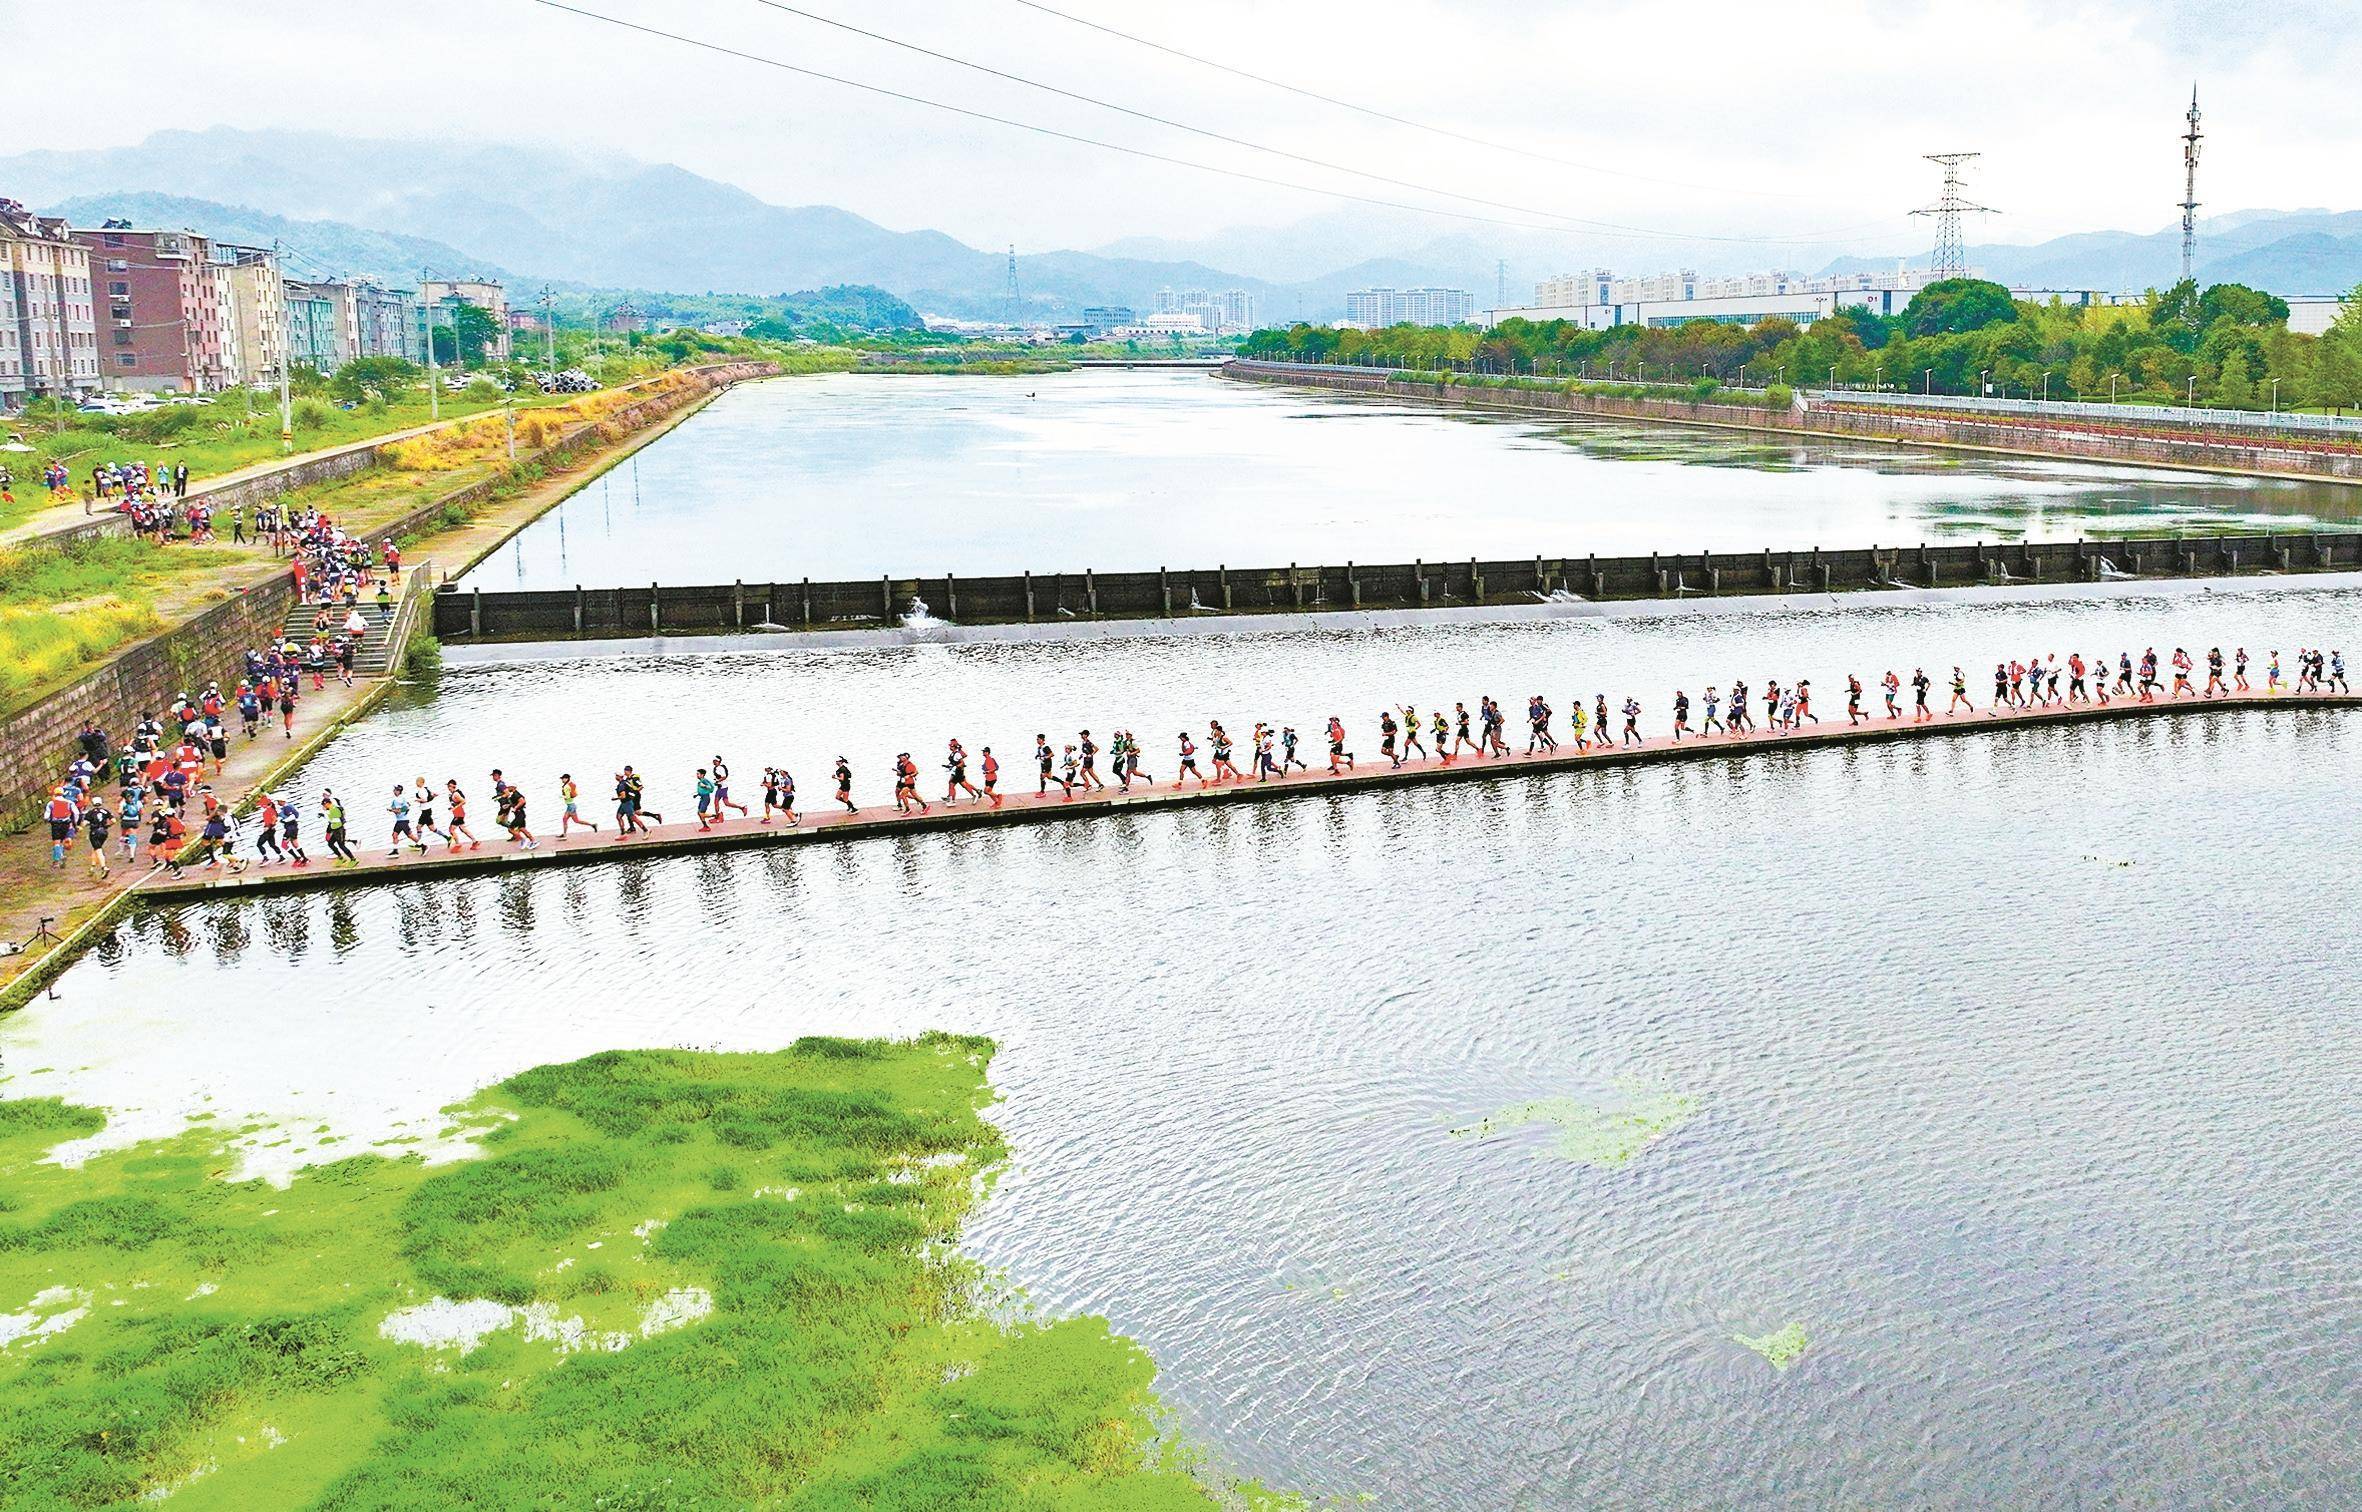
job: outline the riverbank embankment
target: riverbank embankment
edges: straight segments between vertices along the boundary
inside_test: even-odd
[[[2186,436],[2139,432],[2130,427],[1916,411],[1823,406],[1780,408],[1703,399],[1641,398],[1590,391],[1577,382],[1484,375],[1414,375],[1390,370],[1241,359],[1219,369],[1223,379],[1307,387],[1446,408],[1552,417],[1637,420],[1751,432],[1772,437],[1880,442],[1993,454],[2058,458],[2208,473],[2362,484],[2362,449],[2307,446],[2276,437]]]

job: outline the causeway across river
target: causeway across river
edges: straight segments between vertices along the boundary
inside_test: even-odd
[[[1682,761],[1734,761],[1777,752],[1968,736],[2021,728],[2169,718],[2246,717],[2294,707],[2362,708],[2362,696],[2333,693],[2255,693],[2048,707],[1989,714],[1982,710],[1916,722],[1877,715],[1849,728],[1842,710],[1796,732],[1651,738],[1629,745],[1578,751],[1567,741],[1552,753],[1407,761],[1397,769],[1374,752],[1362,752],[1357,766],[1331,776],[1323,764],[1278,781],[1236,780],[1210,786],[1136,783],[1128,792],[1114,785],[1069,799],[1055,788],[1047,796],[1011,789],[1000,807],[966,799],[904,814],[885,804],[849,812],[824,797],[795,825],[737,817],[704,829],[679,818],[642,835],[617,839],[605,814],[599,831],[561,839],[544,829],[535,850],[518,849],[493,829],[481,849],[408,851],[395,858],[356,836],[357,865],[317,857],[309,867],[250,864],[240,873],[189,867],[178,880],[161,868],[138,886],[140,896],[161,900],[257,890],[388,882],[759,846],[796,845],[1295,798],[1436,783]],[[881,763],[856,778],[885,786],[889,769]],[[308,824],[314,851],[325,854],[315,822]],[[555,805],[543,804],[543,822],[554,823]]]

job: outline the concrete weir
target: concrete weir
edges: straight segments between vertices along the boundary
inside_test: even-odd
[[[621,841],[607,830],[562,841],[544,833],[536,850],[522,851],[497,838],[480,850],[412,852],[394,860],[367,846],[358,865],[254,866],[235,874],[190,867],[179,879],[160,869],[137,890],[142,898],[162,903],[253,892],[487,874],[511,875],[550,867],[685,853],[819,843],[1236,804],[1669,762],[1742,761],[1777,752],[1806,751],[1980,735],[2013,730],[2179,718],[2264,717],[2300,708],[2362,709],[2362,697],[2343,694],[2247,695],[2085,705],[1936,717],[1919,723],[1877,715],[1867,724],[1848,726],[1841,705],[1800,733],[1650,739],[1630,745],[1579,752],[1564,742],[1555,753],[1415,761],[1391,769],[1374,751],[1362,751],[1359,766],[1332,777],[1323,766],[1276,782],[1247,780],[1206,787],[1142,786],[1126,792],[1114,787],[1070,800],[1023,791],[1018,762],[1007,769],[1016,784],[1001,808],[966,802],[905,815],[885,805],[848,812],[829,803],[825,786],[808,784],[799,796],[814,803],[799,827],[738,818],[702,831],[685,821]],[[872,789],[883,784],[883,771],[863,773]],[[314,823],[312,849],[324,853]]]

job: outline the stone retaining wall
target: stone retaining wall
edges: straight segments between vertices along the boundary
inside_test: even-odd
[[[251,586],[177,626],[115,654],[87,677],[32,707],[0,720],[0,828],[14,829],[32,821],[72,748],[83,719],[94,721],[119,744],[145,712],[161,711],[176,692],[195,692],[206,680],[234,678],[245,651],[277,634],[293,601],[292,582],[283,574]],[[559,466],[734,382],[776,373],[772,363],[737,363],[689,370],[696,383],[637,401],[603,417],[574,425],[538,452],[520,456],[519,468]],[[372,530],[371,535],[399,537],[432,525],[451,507],[471,509],[513,484],[514,475],[506,471],[437,497]]]
[[[2104,462],[2362,482],[2362,451],[2304,448],[2268,440],[2140,435],[2000,419],[1965,419],[1925,412],[1869,411],[1835,407],[1777,410],[1752,405],[1622,397],[1505,382],[1430,382],[1383,370],[1241,360],[1224,365],[1219,375],[1229,379],[1321,388],[1474,411],[1627,418],[1738,429],[1797,438],[1828,436],[1964,447]]]

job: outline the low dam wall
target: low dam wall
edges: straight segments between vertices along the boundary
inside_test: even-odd
[[[1471,379],[1442,383],[1383,369],[1241,360],[1224,365],[1218,376],[1233,380],[1302,386],[1475,411],[1671,422],[1800,438],[1823,436],[2002,452],[2134,465],[2362,483],[2362,448],[2314,438],[2283,436],[2249,437],[2144,431],[2134,424],[2075,423],[1909,409],[1906,395],[1892,408],[1820,405],[1801,410],[1672,398],[1634,398],[1561,388],[1551,380]]]
[[[2035,543],[1959,543],[1833,550],[1666,553],[1385,564],[1353,563],[1173,570],[771,581],[525,591],[445,588],[436,595],[431,630],[445,642],[543,640],[899,624],[919,613],[965,624],[1176,618],[1195,615],[1450,608],[1527,603],[1567,595],[1596,601],[1807,592],[1829,593],[2027,583],[2059,584],[2135,578],[2228,577],[2354,569],[2362,564],[2362,532],[2256,534]]]

